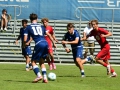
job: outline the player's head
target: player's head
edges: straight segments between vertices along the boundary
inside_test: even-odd
[[[27,26],[28,20],[24,19],[22,21],[22,26],[25,27]]]
[[[98,20],[93,20],[92,19],[91,24],[94,30],[97,30],[98,28]]]
[[[45,27],[48,25],[49,19],[47,18],[42,18],[41,21]]]
[[[70,34],[73,34],[74,29],[74,25],[72,23],[68,23],[67,25],[67,29]]]
[[[33,20],[37,20],[38,18],[37,14],[31,13],[33,14],[30,14],[29,18],[31,21],[32,23]]]
[[[2,14],[6,14],[7,12],[6,8],[5,10],[4,8],[2,11]]]

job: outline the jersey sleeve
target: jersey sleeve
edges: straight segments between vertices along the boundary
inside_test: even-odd
[[[78,31],[76,30],[75,34],[75,38],[79,38],[80,36]]]
[[[62,40],[66,41],[67,39],[67,33],[63,36]]]
[[[107,35],[109,31],[102,28],[99,28],[99,30],[101,33],[106,35],[106,33]]]
[[[54,31],[52,27],[51,28],[51,34],[54,34]]]
[[[24,32],[24,35],[28,35],[29,26],[27,26]]]

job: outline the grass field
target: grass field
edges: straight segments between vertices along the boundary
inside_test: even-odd
[[[31,83],[34,78],[36,77],[33,72],[34,71],[28,71],[30,72],[25,71],[25,65],[23,64],[0,64],[0,90],[119,90],[120,80],[120,76],[119,78],[120,72],[120,67],[118,66],[114,66],[114,68],[116,71],[118,75],[116,78],[108,78],[108,76],[106,74],[106,70],[105,68],[101,66],[91,65],[84,65],[84,68],[86,76],[85,78],[81,78],[80,75],[79,69],[74,65],[57,65],[57,70],[51,70],[53,71],[48,70],[48,66],[46,64],[48,73],[51,72],[52,72],[56,73],[57,77],[58,78],[54,81],[50,81],[46,84],[41,81],[37,83]]]

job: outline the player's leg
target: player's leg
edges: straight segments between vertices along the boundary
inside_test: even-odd
[[[4,30],[7,31],[7,25],[8,21],[6,17],[5,20],[5,26]]]
[[[24,57],[26,58],[26,71],[27,71],[31,70],[29,69],[30,65],[29,67],[30,61],[29,55],[25,55]]]
[[[90,54],[94,59],[94,48],[89,48]],[[89,43],[89,47],[94,47],[95,45],[94,41],[93,43]],[[90,62],[92,64],[96,61],[92,60],[94,61]]]
[[[54,59],[53,50],[49,53],[51,60],[51,62],[53,69],[56,69],[56,64],[55,66]]]
[[[39,67],[36,65],[36,60],[32,60],[31,62],[33,67],[33,70],[35,74],[37,77],[31,82],[36,83],[41,80],[42,80],[42,75],[41,75]]]
[[[87,58],[88,48],[85,48],[84,58]],[[84,41],[84,47],[88,47],[88,42],[86,41]]]
[[[42,58],[41,57],[39,64],[41,68],[42,72],[43,79],[43,83],[47,83],[48,82],[47,77],[46,68],[44,63],[44,59]]]
[[[111,76],[109,77],[116,77],[117,75],[117,74],[110,64],[108,60],[104,60],[104,62],[110,65],[111,72]],[[109,75],[108,68],[107,70],[107,75]]]

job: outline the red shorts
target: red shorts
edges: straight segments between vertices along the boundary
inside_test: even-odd
[[[111,45],[107,44],[102,48],[101,49],[101,50],[97,55],[96,57],[102,60],[109,60],[110,58],[110,46]]]
[[[51,41],[47,41],[48,43],[48,53],[53,53],[53,49]]]

